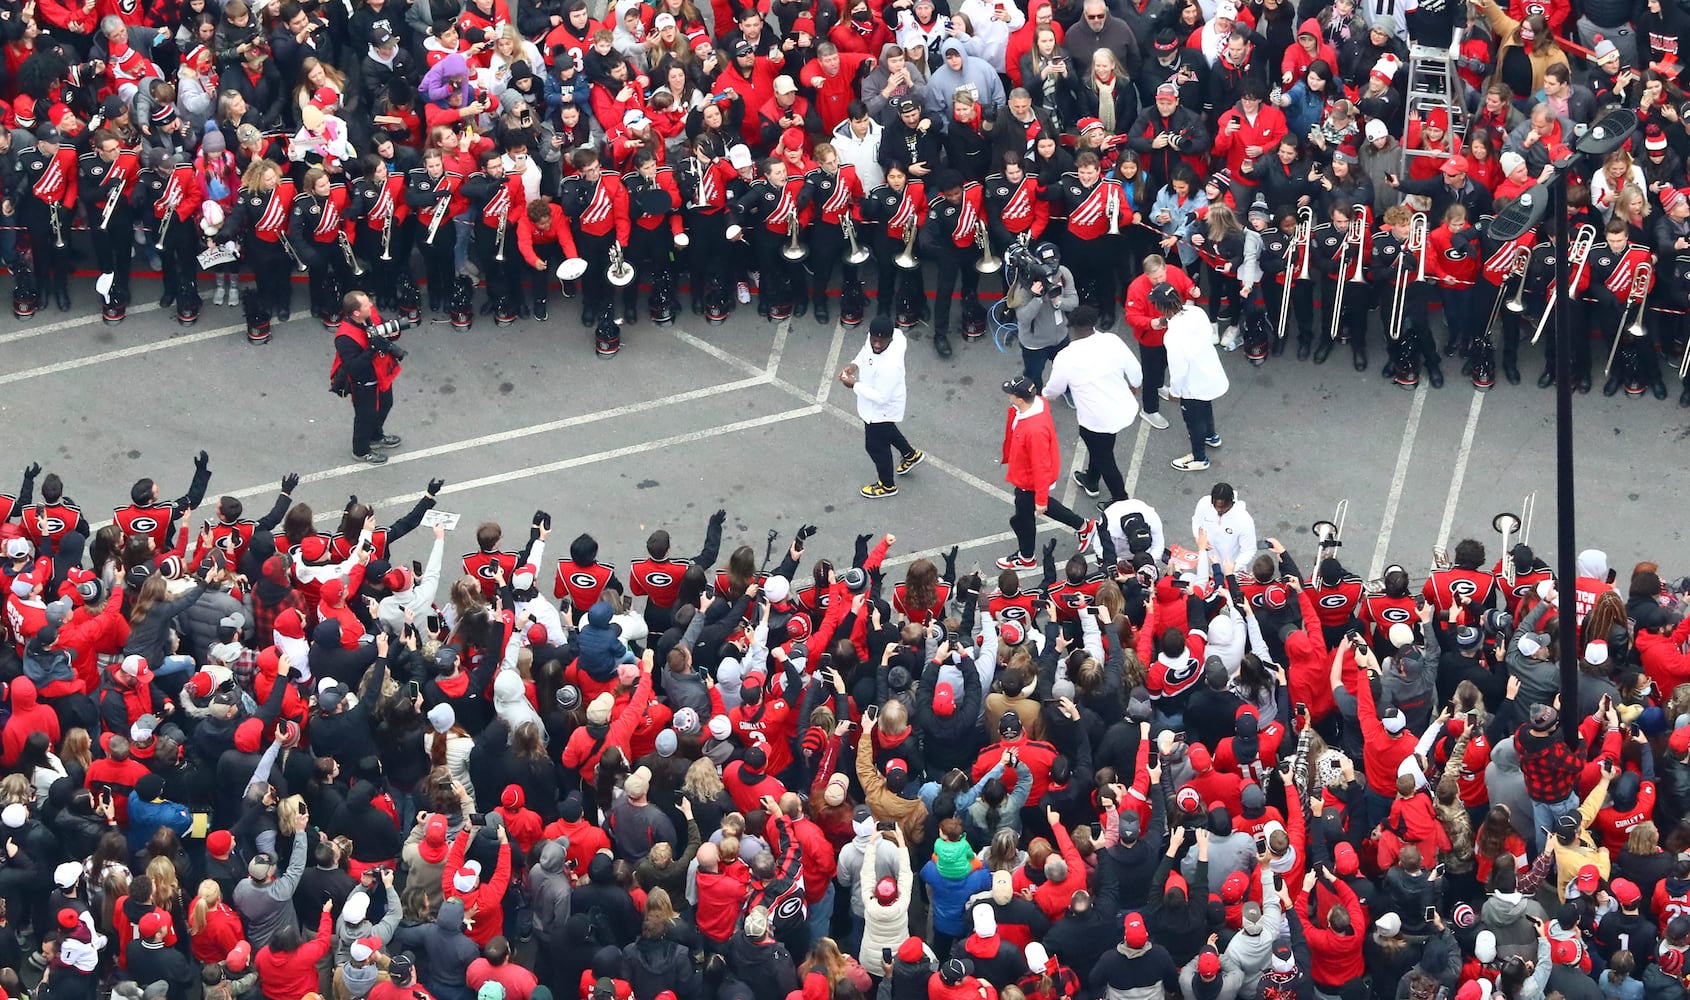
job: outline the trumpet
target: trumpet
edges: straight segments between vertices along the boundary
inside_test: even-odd
[[[300,258],[292,245],[285,232],[278,233],[280,243],[288,255],[293,260],[297,272],[303,273],[308,270],[306,263]]]
[[[1339,254],[1336,289],[1333,297],[1330,339],[1336,342],[1341,336],[1344,294],[1347,282],[1363,280],[1363,274],[1367,207],[1357,203],[1352,209],[1353,214]],[[1353,269],[1349,259],[1353,249],[1354,259]]]
[[[984,220],[977,220],[975,232],[975,242],[982,252],[982,257],[975,265],[976,272],[983,274],[996,273],[1003,268],[1003,260],[992,255],[988,229]]]
[[[854,266],[860,265],[868,261],[872,255],[870,249],[860,246],[858,242],[856,227],[848,211],[841,214],[840,223],[842,233],[847,243],[848,249],[845,259],[847,264]]]
[[[495,262],[504,262],[505,243],[508,220],[508,210],[501,213],[495,237],[496,252],[493,258]]]
[[[806,259],[810,251],[800,244],[801,228],[798,211],[795,206],[790,212],[787,222],[788,241],[781,251],[783,257],[787,260],[796,262]]]
[[[387,262],[393,259],[391,255],[391,238],[393,219],[393,213],[391,209],[384,219],[382,227],[382,252],[380,260]]]
[[[908,270],[913,270],[919,268],[919,262],[914,253],[914,248],[918,232],[916,224],[913,219],[905,225],[906,233],[903,251],[894,258],[894,262],[897,267]]]
[[[1615,336],[1615,342],[1604,369],[1604,375],[1609,374],[1621,342],[1626,336],[1641,338],[1647,335],[1643,323],[1645,301],[1652,281],[1652,264],[1645,260],[1637,263],[1633,271],[1631,285],[1621,313],[1620,324]]]
[[[1341,546],[1341,535],[1347,515],[1348,499],[1344,498],[1338,502],[1333,519],[1316,521],[1311,526],[1311,533],[1317,538],[1317,551],[1310,571],[1318,575],[1320,563],[1329,556],[1330,551]]]
[[[1296,228],[1287,249],[1284,269],[1285,279],[1282,290],[1277,331],[1279,338],[1284,339],[1290,314],[1290,308],[1294,280],[1308,280],[1312,245],[1313,211],[1309,206],[1303,206],[1298,209]],[[1294,276],[1292,270],[1299,247],[1302,251],[1301,273]]]
[[[105,231],[109,224],[121,199],[122,187],[121,182],[112,186],[104,204],[101,221],[99,227],[101,231]]]
[[[1406,254],[1413,253],[1419,256],[1415,281],[1424,281],[1425,265],[1425,246],[1427,234],[1427,221],[1424,215],[1416,214],[1411,219],[1408,236],[1399,258],[1397,278],[1394,284],[1388,335],[1393,342],[1400,339],[1408,289]]]
[[[447,206],[450,199],[450,193],[446,197],[439,199],[436,205],[434,215],[429,226],[425,241],[426,245],[433,245],[436,234],[445,216]]]
[[[350,242],[345,235],[344,231],[337,231],[336,240],[342,252],[344,258],[354,277],[361,277],[366,271],[361,262],[357,259]]]
[[[1575,294],[1590,252],[1594,245],[1597,235],[1595,227],[1589,224],[1579,226],[1567,252],[1567,261],[1575,267],[1570,278],[1568,291],[1569,297]],[[1553,287],[1549,300],[1544,309],[1531,340],[1531,344],[1536,344],[1547,327],[1548,322],[1557,303],[1561,290]]]
[[[613,242],[610,247],[609,254],[610,263],[607,272],[607,282],[616,287],[625,287],[633,281],[635,275],[633,266],[626,261],[621,244]]]
[[[49,205],[49,218],[55,241],[55,248],[62,249],[66,246],[62,232],[62,223],[60,219],[60,205]]]
[[[1520,544],[1528,544],[1530,526],[1535,507],[1535,492],[1526,495],[1521,506],[1520,513],[1502,512],[1493,517],[1492,527],[1503,536],[1503,547],[1502,568],[1504,579],[1511,588],[1516,582],[1517,568],[1513,560],[1511,539],[1518,532]]]
[[[1108,216],[1108,235],[1115,236],[1120,235],[1119,214],[1120,190],[1118,186],[1110,184],[1106,200],[1106,209]]]
[[[165,249],[168,234],[176,209],[180,202],[181,196],[179,190],[172,192],[165,205],[166,210],[160,222],[158,238],[154,246],[155,250],[161,251]],[[54,227],[56,232],[58,228],[55,212]]]

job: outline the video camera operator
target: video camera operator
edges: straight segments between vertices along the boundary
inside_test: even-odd
[[[1061,264],[1060,253],[1055,243],[1042,242],[1029,246],[1014,243],[1005,254],[1009,272],[1007,303],[1015,312],[1025,377],[1042,389],[1045,367],[1068,342],[1066,313],[1076,308],[1079,302],[1076,283],[1069,269]]]
[[[350,395],[354,409],[353,456],[374,466],[388,461],[382,452],[400,446],[401,437],[385,434],[384,425],[393,404],[393,386],[402,370],[401,364],[406,352],[395,343],[403,330],[415,325],[402,320],[383,322],[369,296],[354,289],[343,298],[342,319],[335,336],[335,357],[330,371],[331,389],[341,395]]]

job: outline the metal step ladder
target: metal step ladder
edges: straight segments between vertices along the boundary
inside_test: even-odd
[[[1408,132],[1408,121],[1417,117],[1423,122],[1432,111],[1441,108],[1447,111],[1456,150],[1460,149],[1465,138],[1469,116],[1465,99],[1466,85],[1457,74],[1460,37],[1458,32],[1447,48],[1411,43],[1409,47],[1408,88],[1405,98],[1405,118],[1401,135],[1406,139]],[[1411,149],[1404,142],[1403,149],[1405,173],[1409,157],[1444,156],[1448,154],[1433,150]]]

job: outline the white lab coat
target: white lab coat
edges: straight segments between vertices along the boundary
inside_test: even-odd
[[[855,391],[859,417],[867,423],[898,422],[904,419],[906,404],[905,367],[907,340],[903,333],[894,330],[891,344],[883,353],[875,354],[867,338],[852,362],[859,368]]]

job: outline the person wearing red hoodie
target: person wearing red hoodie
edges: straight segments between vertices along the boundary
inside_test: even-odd
[[[268,1000],[293,1000],[315,992],[319,985],[317,965],[328,953],[333,940],[333,911],[335,900],[324,902],[316,936],[308,941],[301,941],[297,925],[286,919],[270,940],[254,957],[253,966],[262,983],[261,994]]]
[[[559,761],[563,766],[580,772],[584,781],[592,783],[604,752],[612,747],[618,748],[625,760],[632,760],[629,738],[645,714],[651,698],[653,652],[649,647],[643,655],[635,694],[626,711],[611,719],[615,698],[609,691],[600,692],[587,707],[587,725],[578,728],[572,733]]]
[[[770,797],[780,799],[787,791],[783,784],[766,773],[769,757],[762,744],[747,749],[741,759],[729,763],[723,772],[723,781],[737,809],[743,813],[757,808],[762,799]]]
[[[9,689],[11,714],[0,734],[0,764],[10,767],[15,764],[29,736],[36,732],[44,732],[49,738],[50,747],[58,747],[61,733],[58,714],[51,708],[38,702],[35,684],[26,676],[20,676],[11,682]]]
[[[341,645],[347,649],[356,649],[366,629],[347,604],[346,595],[359,593],[364,581],[364,562],[353,566],[347,580],[336,578],[324,582],[320,588],[317,609],[318,623],[333,619],[341,624]]]
[[[1216,805],[1225,805],[1230,816],[1240,816],[1243,810],[1242,799],[1243,781],[1236,770],[1222,770],[1215,767],[1210,752],[1203,746],[1197,743],[1188,749],[1188,760],[1195,774],[1187,784],[1196,790],[1207,807],[1212,808]]]
[[[1046,26],[1051,29],[1058,47],[1062,46],[1065,36],[1065,28],[1062,23],[1054,19],[1054,7],[1050,0],[1030,0],[1024,24],[1011,33],[1006,45],[1004,67],[1013,87],[1025,87],[1021,64],[1023,57],[1031,51],[1038,31]]]
[[[1347,984],[1361,980],[1366,971],[1363,955],[1363,943],[1366,936],[1366,918],[1355,892],[1349,885],[1336,878],[1330,870],[1323,866],[1306,874],[1302,884],[1304,898],[1314,888],[1317,878],[1327,890],[1335,894],[1339,902],[1324,915],[1324,920],[1310,921],[1299,906],[1293,910],[1293,919],[1299,921],[1311,955],[1310,978],[1320,993],[1333,996],[1343,995]]]
[[[1390,807],[1388,826],[1405,842],[1415,844],[1423,857],[1436,858],[1451,850],[1452,846],[1446,831],[1438,817],[1430,794],[1417,783],[1412,775],[1403,774],[1396,777],[1396,796]]]
[[[1281,86],[1288,88],[1296,81],[1302,79],[1315,61],[1324,60],[1329,67],[1337,68],[1339,64],[1337,55],[1331,44],[1324,39],[1324,33],[1318,19],[1309,18],[1300,23],[1294,44],[1286,48],[1282,57]]]
[[[803,65],[799,73],[799,82],[815,91],[814,106],[821,120],[823,131],[830,133],[847,118],[847,108],[857,97],[859,79],[866,71],[865,64],[872,66],[874,59],[868,54],[841,51],[834,41],[825,41],[816,46],[816,56]]]
[[[123,613],[121,596],[113,601],[110,594],[97,611],[91,604],[77,609],[60,625],[56,647],[70,653],[72,667],[83,684],[85,692],[96,691],[100,686],[99,661],[102,656],[113,657],[119,655],[128,639],[131,626]]]
[[[572,871],[586,873],[592,858],[598,851],[611,849],[609,836],[600,828],[589,823],[584,818],[584,809],[582,797],[578,792],[571,792],[559,806],[559,819],[546,826],[541,839],[548,840],[567,838],[566,856]]]
[[[254,696],[261,703],[268,701],[271,692],[277,683],[282,657],[280,647],[270,646],[259,653],[253,683]],[[304,725],[310,706],[299,694],[295,687],[284,680],[280,682],[286,685],[280,712],[281,718]],[[355,634],[362,634],[362,626]]]
[[[1342,684],[1357,700],[1357,716],[1364,738],[1363,766],[1368,786],[1366,821],[1370,827],[1386,818],[1396,795],[1398,770],[1401,763],[1415,752],[1418,737],[1407,728],[1406,718],[1400,710],[1391,708],[1383,718],[1378,714],[1372,683],[1380,672],[1379,662],[1364,642],[1351,643],[1356,665],[1367,673]],[[1341,651],[1333,663],[1331,681],[1335,687],[1340,686]]]
[[[542,838],[542,822],[538,813],[526,807],[525,793],[520,785],[510,784],[502,792],[499,806],[495,811],[501,816],[504,828],[522,856],[526,856]]]
[[[1306,705],[1311,723],[1319,723],[1331,717],[1337,709],[1331,679],[1333,656],[1326,644],[1313,597],[1298,579],[1290,579],[1286,584],[1296,593],[1304,627],[1284,634],[1283,645],[1286,656],[1288,685],[1293,703]],[[1356,672],[1347,657],[1340,657],[1344,664],[1345,678]]]
[[[1014,513],[1009,522],[1019,545],[1014,553],[996,560],[1000,570],[1032,571],[1039,565],[1035,557],[1037,517],[1044,514],[1078,532],[1078,548],[1084,550],[1090,542],[1095,526],[1094,520],[1083,520],[1050,494],[1062,471],[1060,449],[1051,413],[1036,381],[1024,376],[1004,382],[1002,388],[1012,401],[1005,418],[1001,463],[1006,467],[1005,480],[1014,487]]]
[[[463,903],[467,936],[484,948],[491,939],[503,933],[504,897],[510,881],[511,867],[511,846],[508,832],[501,824],[497,830],[498,858],[492,878],[482,882],[480,862],[465,859],[465,854],[475,830],[467,823],[452,842],[442,874],[442,892],[445,900],[458,899]]]
[[[724,856],[717,844],[707,842],[701,845],[696,856],[697,867],[692,886],[689,890],[689,901],[693,902],[697,929],[703,938],[719,947],[727,942],[735,931],[751,879],[750,868],[737,856]]]
[[[1044,814],[1053,833],[1060,856],[1047,859],[1044,868],[1045,880],[1035,888],[1034,901],[1049,920],[1055,923],[1065,915],[1074,894],[1087,888],[1088,871],[1085,862],[1056,810],[1047,807]]]
[[[1248,76],[1242,84],[1238,102],[1219,116],[1213,150],[1214,155],[1226,157],[1228,170],[1235,183],[1251,187],[1251,178],[1242,171],[1244,163],[1273,153],[1288,132],[1288,126],[1282,110],[1265,101],[1266,89],[1262,81]]]
[[[1645,672],[1660,692],[1672,692],[1679,683],[1690,682],[1690,653],[1684,652],[1685,643],[1690,640],[1690,615],[1673,624],[1669,621],[1656,628],[1639,628],[1634,642]]]

